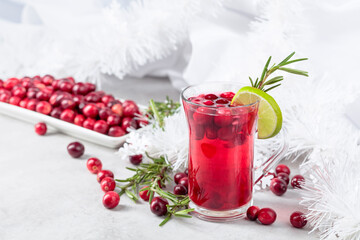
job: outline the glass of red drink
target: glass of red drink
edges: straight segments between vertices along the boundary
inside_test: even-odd
[[[235,94],[242,86],[238,84],[226,83],[207,83],[202,85],[190,86],[182,91],[182,101],[189,127],[189,187],[188,191],[191,202],[190,206],[195,208],[194,214],[201,219],[213,221],[227,221],[239,218],[245,213],[248,207],[252,204],[253,188],[254,183],[260,179],[254,179],[254,142],[256,135],[259,101],[250,104],[241,106],[230,106],[231,100]],[[261,177],[265,174],[267,169],[277,163],[281,154],[277,154],[267,161],[262,169]]]

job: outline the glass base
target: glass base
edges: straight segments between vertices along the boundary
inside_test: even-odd
[[[253,201],[249,201],[248,203],[237,209],[230,210],[226,211],[219,211],[209,210],[198,206],[191,201],[190,200],[189,206],[190,208],[194,208],[195,210],[190,214],[202,220],[214,222],[228,222],[236,220],[244,217],[247,210],[251,205]]]

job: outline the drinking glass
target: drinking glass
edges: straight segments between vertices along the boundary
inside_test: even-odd
[[[259,100],[247,105],[233,107],[228,104],[222,104],[231,101],[231,92],[235,93],[243,86],[235,83],[207,83],[188,87],[182,91],[181,97],[189,128],[189,142],[188,177],[189,181],[188,192],[191,201],[189,206],[195,209],[194,215],[202,219],[212,221],[227,221],[241,218],[252,203],[253,195],[253,187],[281,158],[286,149],[284,144],[268,159],[258,168],[254,169],[254,141],[257,136],[257,125]],[[215,94],[219,96],[223,92],[224,98],[198,100],[208,94]],[[254,170],[258,171],[259,178],[255,179]]]

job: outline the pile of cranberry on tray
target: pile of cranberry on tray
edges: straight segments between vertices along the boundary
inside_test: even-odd
[[[39,76],[18,78],[10,78],[4,81],[0,79],[0,101],[51,116],[76,125],[104,134],[114,137],[119,137],[125,135],[131,127],[135,129],[148,124],[146,118],[142,116],[136,103],[130,100],[121,101],[116,99],[111,95],[107,94],[103,91],[96,91],[96,86],[91,83],[76,82],[72,77],[57,79],[50,75],[46,75],[42,77]]]

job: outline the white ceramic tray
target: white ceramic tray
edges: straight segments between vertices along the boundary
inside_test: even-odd
[[[50,127],[54,128],[59,131],[63,133],[74,137],[83,140],[90,142],[107,147],[112,148],[118,148],[126,141],[127,135],[120,137],[113,137],[96,132],[76,125],[71,123],[66,122],[43,114],[6,103],[0,102],[0,114],[6,115],[24,121],[35,124],[39,122],[44,122]],[[145,106],[139,106],[140,109],[145,109]]]

